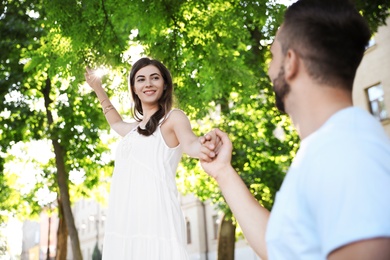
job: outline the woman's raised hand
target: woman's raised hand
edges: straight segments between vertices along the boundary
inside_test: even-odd
[[[86,73],[84,74],[85,76],[86,81],[90,87],[94,90],[95,90],[102,87],[102,82],[101,77],[96,74],[96,70],[94,70],[88,67],[86,67]]]

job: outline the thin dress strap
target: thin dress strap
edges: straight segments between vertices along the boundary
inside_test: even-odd
[[[173,109],[166,114],[166,116],[165,116],[161,119],[160,126],[166,121],[172,112],[173,111],[177,110],[178,111],[182,111],[184,113],[182,110],[178,109],[174,108],[176,109]]]

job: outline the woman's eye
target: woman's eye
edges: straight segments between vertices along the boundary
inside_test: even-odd
[[[145,80],[144,79],[138,79],[137,82],[141,82]]]

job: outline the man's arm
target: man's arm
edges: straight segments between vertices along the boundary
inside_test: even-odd
[[[267,259],[267,252],[265,238],[265,234],[269,216],[269,211],[260,205],[250,192],[240,177],[231,165],[232,144],[227,135],[227,134],[215,128],[215,133],[221,140],[221,145],[218,150],[216,158],[210,162],[201,161],[201,164],[204,170],[211,176],[215,178],[228,204],[239,224],[246,238],[250,245],[254,250],[263,260]]]
[[[331,252],[328,257],[328,260],[369,260],[373,259],[378,260],[390,260],[390,238],[372,238],[374,239],[363,240],[352,243],[339,248]]]

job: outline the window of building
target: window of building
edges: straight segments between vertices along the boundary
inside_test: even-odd
[[[214,239],[216,240],[218,238],[218,234],[219,228],[220,220],[218,216],[219,215],[213,215],[212,218],[213,227],[213,231]]]
[[[369,41],[367,46],[366,49],[368,49],[372,47],[376,44],[375,39],[373,36]]]
[[[80,229],[81,227],[81,234],[83,235],[85,231],[86,227],[86,224],[84,222],[83,220]]]
[[[87,220],[88,225],[87,223],[87,232],[90,233],[91,231],[91,227],[92,221],[95,221],[93,220],[91,221],[90,217],[88,222]]]
[[[367,91],[367,95],[369,103],[371,114],[379,120],[383,120],[388,118],[388,114],[385,106],[384,99],[384,92],[381,84],[379,84],[368,88]]]
[[[35,234],[34,238],[34,242],[35,244],[39,244],[40,238],[40,234],[38,230],[36,232],[35,230],[34,236]]]
[[[101,228],[104,228],[104,226],[106,218],[104,211],[101,216]]]
[[[186,231],[187,235],[187,244],[191,244],[192,243],[191,236],[191,224],[188,218],[186,218],[186,227],[187,233]]]

